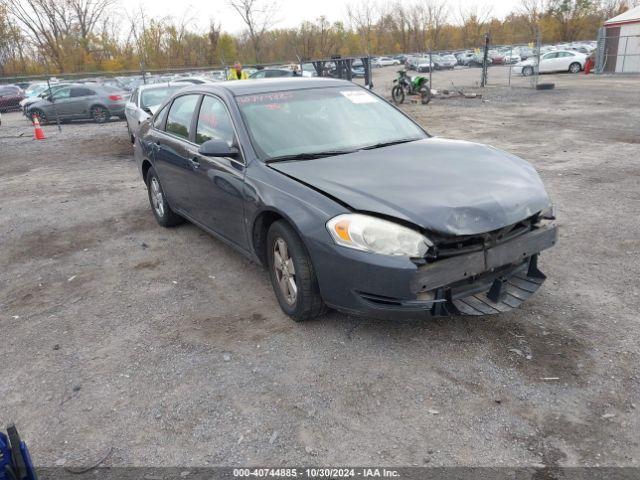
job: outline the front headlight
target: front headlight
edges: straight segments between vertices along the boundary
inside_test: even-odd
[[[360,214],[345,214],[334,217],[325,224],[336,244],[358,250],[386,255],[401,256],[416,258],[424,257],[428,249],[432,244],[430,240],[418,232],[414,230],[392,222],[374,217]]]

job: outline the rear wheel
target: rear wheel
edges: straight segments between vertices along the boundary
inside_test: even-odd
[[[146,179],[149,199],[153,213],[158,223],[165,228],[172,227],[184,222],[184,220],[172,210],[167,202],[161,183],[154,169],[152,167],[148,170]]]
[[[403,88],[399,85],[395,85],[392,89],[392,99],[395,104],[400,104],[404,102],[405,97],[405,93]]]
[[[94,122],[99,124],[104,123],[108,121],[110,117],[109,111],[104,107],[98,105],[91,108],[91,117],[94,121]]]
[[[429,103],[432,97],[431,93],[431,89],[428,87],[423,87],[421,90],[421,104],[425,105]]]
[[[580,63],[576,62],[572,63],[571,63],[569,67],[569,72],[575,74],[580,72],[581,71],[581,67]]]
[[[314,268],[310,258],[301,240],[295,231],[284,221],[280,220],[273,223],[268,231],[267,240],[268,267],[272,285],[281,309],[295,321],[309,320],[319,316],[325,312],[326,308],[321,297]]]
[[[529,66],[525,66],[522,70],[523,77],[524,76],[529,76],[533,75],[534,72],[533,67]]]

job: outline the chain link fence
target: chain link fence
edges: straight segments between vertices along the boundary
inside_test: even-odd
[[[596,72],[601,73],[640,73],[640,33],[636,34],[625,34],[633,31],[629,26],[623,25],[604,28],[601,28],[598,33],[598,53],[596,59]],[[640,31],[638,27],[635,31]]]

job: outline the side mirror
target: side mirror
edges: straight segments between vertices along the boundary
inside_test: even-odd
[[[50,95],[45,98],[50,102],[53,102],[54,100],[53,101],[53,96]]]
[[[208,140],[201,145],[198,152],[203,156],[216,157],[236,157],[240,151],[234,147],[230,147],[225,141],[221,140]]]

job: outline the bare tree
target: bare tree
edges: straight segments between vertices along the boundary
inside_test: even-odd
[[[379,10],[376,3],[368,0],[361,0],[359,3],[347,5],[347,15],[351,26],[360,34],[362,46],[368,56],[372,51],[372,44],[374,28],[378,20]]]
[[[545,12],[545,0],[521,0],[521,4],[517,10],[522,16],[528,27],[530,38],[534,38],[539,28],[540,22]]]
[[[216,24],[212,18],[209,24],[209,29],[207,35],[209,45],[208,46],[210,50],[210,55],[209,57],[211,65],[217,64],[217,58],[216,54],[221,32],[220,24]]]
[[[411,27],[410,16],[402,2],[398,0],[392,5],[390,16],[391,20],[391,27],[394,32],[394,36],[399,39],[400,48],[404,53],[410,50],[410,35]]]
[[[69,48],[80,44],[85,53],[90,53],[90,40],[96,29],[105,16],[109,7],[114,6],[117,0],[0,0],[0,4],[19,24],[30,42],[38,48],[60,71],[64,71]]]
[[[114,6],[118,0],[66,0],[66,1],[74,16],[74,20],[80,35],[80,39],[82,47],[86,53],[90,53],[90,38],[95,32],[96,28],[107,13],[108,9]]]
[[[60,71],[64,71],[64,44],[72,30],[72,14],[66,2],[57,2],[53,0],[0,0],[1,4],[20,25],[31,42],[43,53],[44,57],[50,59]]]
[[[476,5],[465,9],[460,7],[459,15],[463,45],[465,48],[474,47],[479,47],[482,43],[482,38],[488,23],[490,19],[492,10],[490,6],[481,6]]]
[[[247,27],[248,36],[251,42],[256,62],[261,62],[262,56],[262,49],[261,42],[269,27],[273,26],[277,9],[277,4],[266,0],[230,0],[229,4],[239,15]]]
[[[442,30],[446,23],[449,16],[449,8],[446,0],[427,0],[424,4],[427,20],[429,26],[428,31],[430,49],[438,49]]]
[[[317,30],[318,40],[317,49],[321,57],[325,58],[334,53],[337,46],[336,38],[334,30],[328,20],[323,15],[317,19]]]

